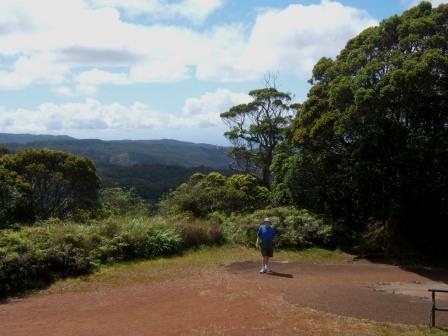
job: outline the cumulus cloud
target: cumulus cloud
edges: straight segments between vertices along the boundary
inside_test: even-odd
[[[377,23],[365,11],[345,6],[335,1],[326,0],[314,5],[291,5],[283,9],[266,9],[258,14],[254,26],[248,27],[238,23],[214,26],[203,30],[179,26],[158,24],[144,25],[124,21],[118,10],[125,7],[129,10],[157,13],[161,8],[179,14],[205,16],[223,4],[223,0],[184,0],[175,3],[159,0],[97,0],[93,1],[81,0],[56,1],[52,0],[1,0],[0,5],[0,28],[11,22],[17,22],[6,33],[0,34],[0,54],[14,59],[15,65],[9,69],[0,69],[0,89],[16,89],[35,84],[46,84],[52,87],[70,87],[71,91],[93,96],[101,84],[126,85],[138,83],[173,82],[189,78],[217,81],[242,81],[259,79],[268,71],[294,75],[307,79],[315,62],[322,56],[335,56],[348,40],[365,28]],[[120,68],[119,74],[109,71],[111,67]],[[69,93],[66,89],[52,89],[63,94]],[[27,71],[22,70],[28,61]],[[48,15],[50,7],[52,15]]]
[[[189,20],[195,23],[202,23],[210,14],[214,12],[222,6],[224,2],[223,0],[184,0],[174,3],[163,0],[93,0],[91,1],[94,6],[109,6],[121,9],[130,16],[134,16],[149,15],[164,18],[181,17]]]
[[[65,96],[67,97],[71,97],[75,96],[75,94],[71,88],[66,86],[55,86],[57,87],[52,87],[51,91],[59,95]]]
[[[182,116],[170,115],[168,123],[172,126],[204,127],[214,127],[223,125],[219,114],[226,111],[233,106],[238,104],[247,103],[252,99],[250,96],[244,93],[235,93],[225,89],[219,89],[213,92],[207,92],[199,97],[188,98],[185,102],[182,109]]]
[[[94,69],[80,73],[75,78],[75,82],[77,83],[76,88],[77,93],[90,96],[96,94],[97,90],[97,86],[106,84],[111,85],[124,85],[131,84],[131,81],[128,77],[127,73],[117,73],[109,72],[98,69]]]
[[[244,93],[232,92],[226,89],[219,89],[213,92],[207,92],[198,97],[191,97],[185,100],[181,115],[169,114],[164,114],[141,102],[136,102],[128,106],[118,103],[104,104],[96,99],[88,98],[81,102],[73,102],[61,104],[43,103],[33,109],[18,108],[13,110],[0,106],[0,132],[15,133],[70,133],[75,130],[103,130],[136,129],[175,129],[179,127],[186,128],[198,128],[223,127],[219,115],[235,105],[249,102],[252,98]],[[73,96],[74,92],[61,85],[52,89],[68,96]]]
[[[220,57],[212,58],[218,61],[198,65],[198,77],[206,79],[223,79],[230,80],[259,78],[261,74],[267,71],[277,71],[281,73],[292,73],[300,77],[307,77],[318,59],[323,56],[335,56],[347,42],[351,38],[367,27],[378,24],[366,11],[344,6],[337,2],[324,0],[318,5],[305,5],[295,4],[281,10],[275,9],[268,9],[259,15],[247,41],[237,41],[237,47],[243,51],[235,54],[239,57],[224,58]]]
[[[62,83],[69,72],[69,68],[67,65],[55,63],[51,54],[45,53],[38,53],[25,56],[20,56],[14,63],[11,70],[0,68],[0,89],[4,90],[17,89],[21,89],[33,84],[57,84]]]
[[[84,102],[63,104],[45,103],[32,110],[19,108],[15,110],[10,110],[0,107],[0,132],[6,132],[21,133],[25,132],[38,133],[62,133],[67,131],[83,129],[101,130],[110,129],[145,129],[161,126],[161,115],[146,104],[136,102],[130,106],[124,106],[118,103],[109,104],[105,104],[93,99],[86,99]]]

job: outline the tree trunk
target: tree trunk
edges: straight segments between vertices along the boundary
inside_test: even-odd
[[[271,174],[269,168],[270,167],[263,167],[262,170],[262,181],[265,186],[269,187],[271,182]]]

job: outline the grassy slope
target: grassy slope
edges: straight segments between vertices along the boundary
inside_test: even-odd
[[[218,248],[204,248],[193,251],[189,251],[179,256],[142,261],[122,263],[104,267],[97,273],[84,277],[62,280],[54,284],[46,290],[40,292],[36,295],[41,295],[77,291],[88,291],[106,287],[116,287],[141,283],[164,281],[172,279],[185,278],[191,275],[212,272],[222,271],[221,266],[237,261],[248,260],[259,260],[258,250],[231,246],[225,246]],[[299,318],[315,325],[317,334],[321,331],[326,333],[330,331],[336,335],[354,334],[365,335],[403,335],[407,336],[440,335],[447,335],[448,329],[435,329],[431,330],[427,327],[419,327],[389,324],[333,315],[304,308],[298,308],[297,313]],[[314,248],[298,252],[292,251],[278,251],[275,260],[283,260],[309,262],[343,263],[352,261],[352,257],[342,252]]]

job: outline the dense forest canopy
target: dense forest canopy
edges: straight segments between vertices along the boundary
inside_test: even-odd
[[[306,100],[294,119],[292,145],[278,154],[272,167],[275,173],[274,198],[279,202],[291,202],[299,206],[330,214],[341,221],[350,229],[363,230],[368,222],[378,222],[393,234],[425,250],[442,251],[447,233],[448,209],[448,4],[433,8],[430,3],[424,2],[400,15],[385,20],[378,26],[369,28],[350,41],[335,59],[323,58],[315,65],[310,83],[313,85]]]

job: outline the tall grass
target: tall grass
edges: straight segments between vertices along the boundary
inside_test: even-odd
[[[184,218],[172,218],[168,220],[160,217],[140,217],[114,216],[100,220],[88,221],[82,224],[69,221],[61,221],[54,219],[38,222],[34,227],[23,227],[18,230],[0,230],[0,296],[6,296],[19,293],[25,290],[42,287],[58,278],[84,274],[92,272],[100,265],[119,261],[137,259],[144,259],[174,254],[184,249],[205,244],[217,244],[224,241],[222,230],[217,225],[210,225],[202,221]]]

